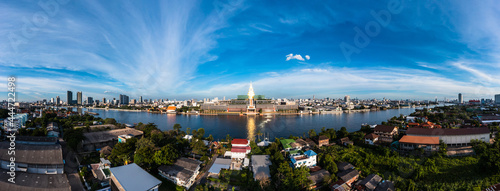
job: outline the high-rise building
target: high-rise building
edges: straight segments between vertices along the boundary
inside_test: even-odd
[[[129,96],[120,94],[119,100],[119,104],[124,105],[128,105],[129,103]]]
[[[458,95],[458,102],[459,104],[463,104],[464,103],[463,100],[463,96],[460,92]]]
[[[141,95],[140,97],[140,102],[138,103],[143,103],[143,99]]]
[[[58,96],[56,96],[56,105],[59,105],[60,103],[60,97]]]
[[[496,94],[495,97],[495,104],[500,104],[500,94]]]
[[[88,97],[87,100],[87,104],[89,105],[93,105],[94,102],[93,97]]]
[[[351,96],[347,95],[344,97],[344,102],[346,103],[350,102],[350,97]]]
[[[78,92],[77,93],[77,105],[82,105],[82,100],[83,102],[82,97],[82,92],[80,91]]]
[[[103,98],[102,100],[102,104],[106,104],[106,98]]]
[[[54,98],[51,98],[50,103],[54,104]]]
[[[67,100],[66,104],[68,105],[72,105],[73,103],[73,98],[72,100],[73,96],[72,98],[73,94],[72,91],[67,91]]]

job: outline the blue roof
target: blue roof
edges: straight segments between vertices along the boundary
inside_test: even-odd
[[[317,155],[313,150],[309,150],[304,153],[304,154],[310,157],[310,156],[314,156]]]
[[[291,156],[291,160],[294,165],[296,162],[296,160],[292,157]]]

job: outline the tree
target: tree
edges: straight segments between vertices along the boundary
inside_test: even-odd
[[[176,132],[178,135],[181,128],[182,128],[180,124],[174,124],[173,128]]]
[[[212,141],[215,139],[213,138],[212,134],[210,134],[207,139],[207,140],[211,142]]]
[[[145,147],[138,148],[135,153],[134,156],[134,162],[139,165],[150,165],[154,163],[154,156],[155,154],[154,147],[147,146],[143,146]]]
[[[85,138],[85,137],[83,134],[83,129],[68,129],[64,131],[64,134],[63,138],[67,143],[69,147],[76,151],[78,146]]]
[[[190,131],[191,128],[187,127],[189,128],[186,128],[186,133],[188,136],[191,132]]]
[[[316,136],[317,135],[314,129],[310,129],[312,130],[309,130],[309,138],[312,138]]]
[[[124,164],[132,159],[133,159],[134,153],[136,149],[137,138],[130,138],[124,143],[120,143],[116,144],[111,153],[109,157],[108,157],[111,162],[115,165]]]
[[[154,160],[157,165],[162,165],[166,164],[169,165],[173,164],[175,160],[179,157],[179,153],[178,152],[172,145],[168,144],[160,149],[161,150],[156,151],[153,157]]]
[[[139,139],[136,143],[136,146],[137,150],[138,150],[144,147],[149,147],[154,148],[155,146],[155,144],[148,138],[143,138]]]
[[[337,132],[337,137],[339,138],[343,138],[349,135],[349,133],[346,128],[347,127],[340,127],[342,128],[338,131]]]
[[[113,118],[106,118],[105,120],[105,124],[115,124],[118,122]]]
[[[204,137],[205,132],[204,128],[199,128],[197,131],[197,137],[201,139]]]

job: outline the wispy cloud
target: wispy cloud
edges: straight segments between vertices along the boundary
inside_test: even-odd
[[[291,53],[291,54],[286,55],[286,61],[292,60],[294,59],[302,61],[309,60],[310,58],[310,56],[308,55],[305,56],[305,60],[300,54],[295,54],[295,55]]]

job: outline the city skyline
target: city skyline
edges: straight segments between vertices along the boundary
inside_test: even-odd
[[[215,3],[199,1],[151,2],[144,4],[105,2],[83,2],[70,1],[64,4],[57,4],[57,8],[30,2],[2,2],[1,11],[6,19],[0,26],[0,31],[6,43],[0,45],[0,63],[1,77],[17,76],[17,100],[30,101],[62,97],[67,90],[84,92],[84,97],[111,98],[124,94],[136,98],[143,96],[152,99],[168,98],[177,100],[210,97],[232,97],[241,92],[246,92],[249,80],[253,82],[256,91],[270,97],[294,98],[327,97],[341,98],[346,95],[362,99],[373,98],[430,100],[447,98],[456,99],[458,93],[464,94],[464,100],[486,98],[491,99],[500,92],[500,79],[493,74],[499,70],[498,57],[500,38],[497,32],[500,15],[496,9],[498,2],[489,1],[478,4],[467,2],[405,2],[392,13],[390,5],[379,3],[361,4],[354,2],[328,2],[302,4],[298,2],[283,4],[261,1],[247,2]],[[370,35],[365,46],[357,46],[355,37]],[[380,31],[372,35],[365,29],[374,30],[370,24],[378,23]],[[39,12],[46,14],[48,20],[31,20],[36,17]],[[7,91],[1,90],[0,100],[6,99]],[[345,53],[345,47],[355,52],[349,55]],[[384,21],[384,13],[389,13],[391,18]],[[1,83],[0,88],[6,89],[6,83]]]

